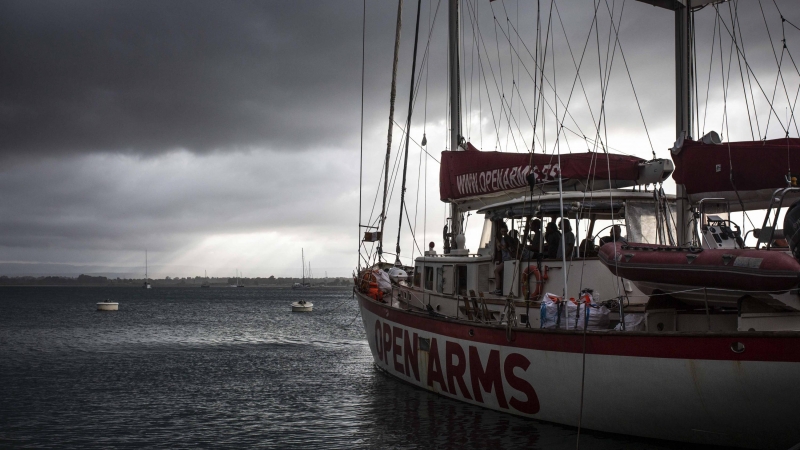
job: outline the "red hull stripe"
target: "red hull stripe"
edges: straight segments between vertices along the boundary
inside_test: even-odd
[[[604,355],[698,360],[761,361],[774,362],[800,362],[800,332],[784,332],[702,333],[667,333],[611,332],[587,332],[586,337],[586,353],[590,355]],[[502,346],[554,352],[583,353],[583,332],[561,331],[538,329],[515,329],[512,333],[512,341],[507,341],[505,328],[499,328],[450,319],[436,318],[425,314],[400,310],[357,294],[362,307],[381,318],[408,327],[457,339],[461,339],[489,345]],[[731,350],[731,345],[738,342],[744,345],[744,352],[736,353]],[[470,329],[474,335],[470,336]]]

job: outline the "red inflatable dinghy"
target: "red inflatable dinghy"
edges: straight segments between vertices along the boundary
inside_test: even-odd
[[[681,247],[636,243],[608,243],[601,247],[598,255],[603,264],[615,275],[635,282],[637,281],[747,291],[784,291],[797,287],[800,280],[800,263],[788,254],[778,251],[747,249],[706,249],[690,247]]]

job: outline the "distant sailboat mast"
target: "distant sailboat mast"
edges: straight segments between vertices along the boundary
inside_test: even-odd
[[[148,260],[147,249],[145,249],[145,278],[143,286],[146,290],[151,288],[151,286],[148,282]]]
[[[204,270],[204,280],[201,284],[201,288],[209,288],[210,286],[209,280],[207,274],[207,270]]]

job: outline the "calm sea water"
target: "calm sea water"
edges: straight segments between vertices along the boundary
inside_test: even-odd
[[[519,418],[456,402],[406,385],[374,368],[358,310],[349,290],[336,288],[301,291],[271,288],[180,288],[0,287],[0,447],[54,448],[318,448],[322,449],[509,448],[575,449],[577,429]],[[581,449],[643,448],[648,449],[675,449],[687,446],[585,431],[580,437]],[[289,304],[303,297],[316,305],[313,313],[291,313]],[[96,312],[94,303],[108,299],[121,302],[118,312]]]

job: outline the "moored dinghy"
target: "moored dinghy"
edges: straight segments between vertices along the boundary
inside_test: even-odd
[[[111,302],[107,300],[108,301],[102,302],[98,302],[97,305],[97,311],[117,311],[118,309],[119,303],[117,302]]]
[[[291,303],[292,312],[311,312],[313,309],[313,303],[303,300]]]

